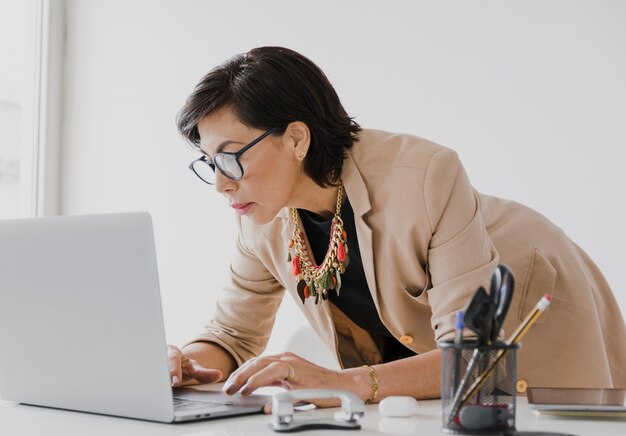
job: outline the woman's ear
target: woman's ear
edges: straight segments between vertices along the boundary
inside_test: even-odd
[[[287,142],[291,152],[296,160],[303,161],[308,152],[310,144],[310,131],[307,125],[303,122],[299,121],[295,121],[288,125],[283,136]]]

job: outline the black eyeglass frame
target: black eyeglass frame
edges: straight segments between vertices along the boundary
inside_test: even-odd
[[[227,178],[237,181],[242,179],[244,175],[244,169],[239,159],[242,154],[274,132],[283,126],[277,126],[262,134],[237,152],[223,152],[217,153],[211,160],[204,155],[190,163],[189,168],[197,177],[205,183],[212,186],[215,185],[215,182],[211,183],[204,179],[194,168],[194,164],[197,162],[202,162],[209,166],[214,173],[216,172],[216,168]],[[227,155],[234,156],[235,160],[241,171],[241,175],[238,177],[231,177],[215,162],[215,158],[219,155]]]

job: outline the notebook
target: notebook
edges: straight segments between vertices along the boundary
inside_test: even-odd
[[[539,388],[528,388],[527,395],[529,406],[533,409],[545,414],[568,416],[589,416],[622,418],[626,417],[626,389],[603,389],[581,388]]]
[[[183,409],[175,410],[167,359],[166,344],[151,216],[145,212],[0,220],[0,364],[0,397],[6,400],[27,404],[163,422],[176,422],[262,412],[263,405],[270,401],[268,396],[232,397],[216,392],[197,392],[186,389],[175,390]],[[189,406],[189,400],[200,400],[207,403],[200,409]]]

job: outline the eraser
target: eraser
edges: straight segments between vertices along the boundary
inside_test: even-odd
[[[382,400],[379,404],[379,412],[386,417],[409,417],[417,414],[417,408],[418,404],[415,398],[407,396],[390,396]]]

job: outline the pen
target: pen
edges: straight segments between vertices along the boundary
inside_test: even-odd
[[[452,423],[460,408],[463,393],[468,385],[479,361],[481,360],[481,355],[482,353],[478,347],[473,349],[472,357],[469,361],[463,377],[460,381],[452,400],[450,410],[451,411],[448,415],[448,419],[447,426]]]
[[[539,301],[534,308],[526,317],[511,336],[508,342],[508,346],[517,345],[539,317],[547,308],[551,304],[551,299],[550,295],[546,294]],[[476,393],[482,386],[498,365],[504,358],[508,352],[509,348],[507,347],[499,352],[495,360],[484,372],[479,375],[461,401],[461,406],[467,403]]]
[[[462,341],[463,335],[464,323],[463,318],[464,314],[463,310],[456,313],[455,324],[454,352],[454,361],[453,378],[451,384],[451,397],[453,397],[459,383],[460,371],[461,360],[462,356]]]
[[[454,342],[457,347],[461,346],[462,342],[463,333],[464,325],[463,316],[464,318],[464,311],[460,311],[456,313],[455,324],[455,337]]]

